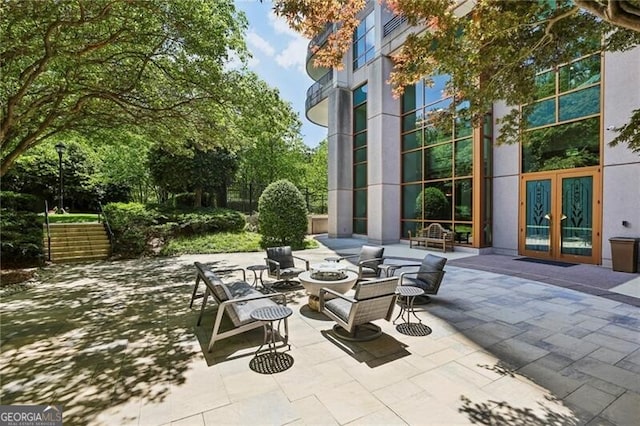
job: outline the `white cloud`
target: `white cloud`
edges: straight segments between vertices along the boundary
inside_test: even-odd
[[[281,34],[285,34],[291,37],[296,38],[304,38],[300,34],[290,28],[287,23],[285,19],[280,17],[276,16],[274,12],[271,10],[268,15],[269,24],[270,24],[276,33]]]
[[[287,69],[293,67],[306,74],[305,65],[308,42],[303,38],[299,38],[290,41],[285,49],[275,57],[276,62],[282,67]]]
[[[271,45],[269,42],[253,31],[249,31],[247,34],[247,43],[252,47],[262,52],[268,56],[272,57],[275,53],[275,49]]]

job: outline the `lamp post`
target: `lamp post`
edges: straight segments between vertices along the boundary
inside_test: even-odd
[[[59,159],[59,200],[60,204],[59,208],[58,213],[64,213],[63,192],[63,188],[62,165],[62,154],[66,147],[63,143],[59,143],[54,146],[58,153]]]

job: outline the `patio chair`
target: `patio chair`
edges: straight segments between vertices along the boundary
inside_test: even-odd
[[[302,272],[309,270],[309,261],[300,257],[292,255],[292,250],[290,246],[282,246],[280,247],[271,247],[266,249],[267,256],[265,259],[268,270],[268,276],[276,279],[276,283],[272,284],[274,288],[298,285],[300,284],[293,280]],[[305,269],[296,267],[294,263],[296,259],[305,263]]]
[[[199,262],[195,262],[197,282],[202,281],[205,285],[205,290],[199,316],[196,325],[200,326],[209,295],[213,298],[218,307],[216,313],[212,333],[206,349],[211,352],[215,343],[223,339],[263,326],[262,322],[253,320],[250,315],[253,310],[264,307],[280,304],[286,306],[286,298],[284,294],[278,293],[264,295],[257,291],[247,282],[244,269],[240,268],[225,270],[212,271]],[[235,271],[242,272],[243,280],[237,280],[231,283],[223,283],[217,274]],[[288,320],[285,318],[285,336],[279,336],[284,345],[288,345]],[[230,320],[233,327],[223,330],[222,324],[225,313]]]
[[[354,297],[347,296],[328,288],[322,288],[319,293],[320,311],[337,323],[333,328],[335,334],[339,339],[355,341],[367,341],[379,337],[382,333],[381,328],[370,321],[381,319],[390,320],[394,309],[397,296],[395,291],[398,283],[398,277],[390,277],[376,280],[362,281],[356,285]]]
[[[381,270],[378,268],[384,261],[384,248],[376,246],[363,245],[359,254],[344,256],[335,259],[339,262],[346,259],[357,258],[355,265],[359,268],[357,271],[359,280],[365,278],[379,278]]]
[[[444,267],[448,259],[446,258],[429,254],[424,258],[420,264],[413,264],[403,265],[400,267],[419,266],[418,271],[406,272],[401,272],[399,278],[399,285],[409,285],[418,287],[425,291],[425,295],[416,297],[413,304],[425,304],[429,303],[431,299],[428,295],[433,295],[437,294],[445,274]]]

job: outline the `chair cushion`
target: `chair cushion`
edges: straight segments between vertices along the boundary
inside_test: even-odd
[[[329,310],[345,322],[349,322],[348,321],[350,310],[353,304],[339,297],[326,301],[325,301],[324,305],[325,309]]]
[[[273,300],[266,298],[236,303],[227,306],[227,313],[235,326],[237,327],[254,321],[250,316],[252,311],[259,308],[269,306],[273,306],[276,304]],[[247,283],[243,281],[236,281],[226,286],[228,291],[231,295],[230,299],[233,299],[252,296],[253,295],[262,295],[260,292],[254,289]]]
[[[292,268],[281,269],[280,272],[280,277],[283,278],[292,278],[297,277],[300,273],[304,272],[304,269],[292,267]]]
[[[417,274],[417,280],[425,282],[428,285],[434,285],[438,278],[438,274],[432,273],[442,271],[447,261],[447,258],[442,257],[429,254],[423,260]]]
[[[376,276],[378,272],[376,267],[383,262],[380,259],[383,257],[384,249],[383,247],[370,246],[364,245],[361,250],[359,258],[359,265],[365,268],[371,269]],[[373,260],[370,263],[366,261]],[[374,260],[371,259],[378,259]]]
[[[208,285],[213,293],[216,299],[221,302],[228,300],[230,296],[223,283],[217,275],[212,271],[205,268],[199,268],[201,272],[204,276],[205,281],[208,281]]]
[[[281,247],[271,247],[266,249],[267,254],[267,258],[276,261],[280,264],[280,269],[293,268],[294,266],[294,259],[292,254],[292,250],[290,246],[285,246]],[[269,271],[273,273],[276,269],[274,264],[269,263]]]

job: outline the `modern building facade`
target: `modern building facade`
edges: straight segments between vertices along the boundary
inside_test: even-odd
[[[608,238],[620,236],[640,237],[640,157],[625,146],[610,147],[608,143],[616,136],[612,129],[626,123],[634,110],[640,108],[640,47],[625,53],[594,52],[539,75],[538,101],[521,107],[529,110],[527,128],[519,144],[496,146],[500,128],[496,121],[511,109],[497,102],[481,127],[454,117],[434,126],[431,118],[453,102],[443,91],[448,76],[435,76],[432,88],[420,83],[408,88],[400,99],[395,99],[387,82],[393,66],[390,55],[401,47],[408,34],[425,29],[410,26],[401,18],[393,15],[378,1],[368,1],[342,71],[314,67],[312,50],[307,55],[307,72],[317,82],[307,91],[306,116],[313,122],[328,128],[329,156],[329,237],[360,236],[375,244],[388,244],[407,239],[409,232],[436,222],[455,232],[456,249],[487,253],[530,256],[544,259],[611,266],[611,251]],[[321,45],[333,28],[329,27],[311,43]],[[462,2],[456,13],[467,14],[470,2]]]

